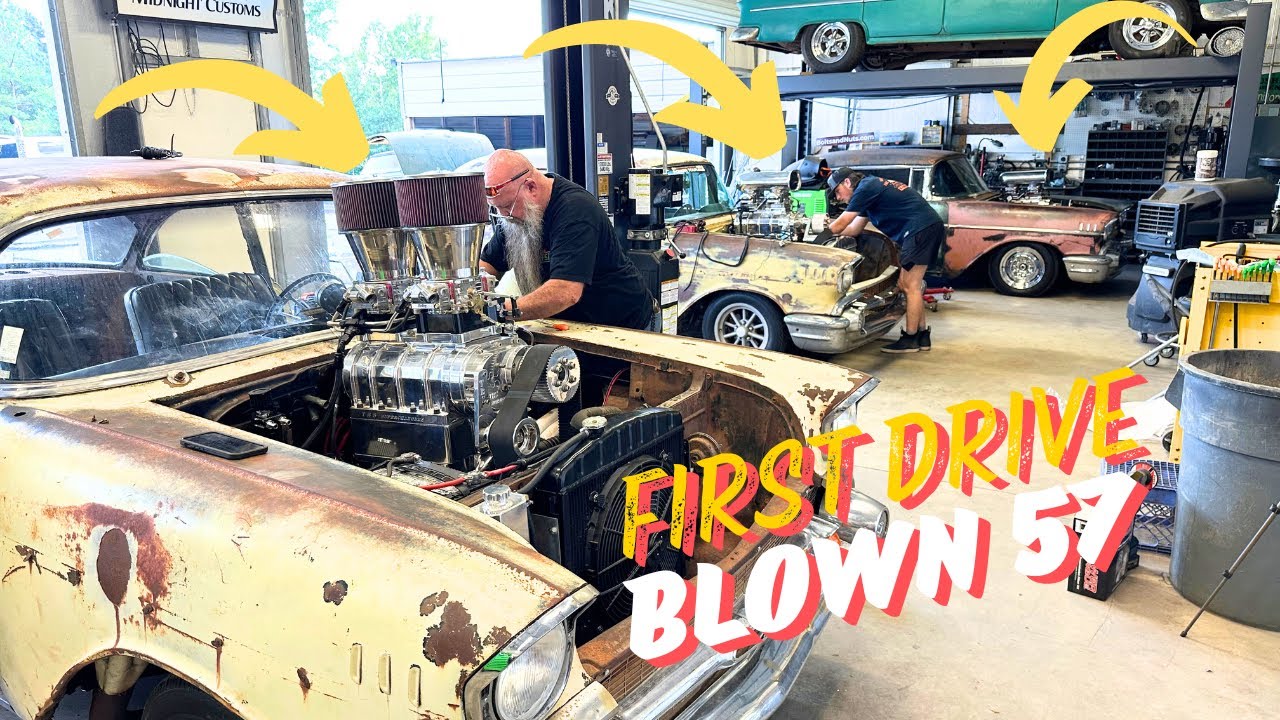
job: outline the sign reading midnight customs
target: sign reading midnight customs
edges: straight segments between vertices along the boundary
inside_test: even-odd
[[[278,0],[115,0],[116,15],[135,17],[168,22],[182,22],[232,27],[270,32],[277,32],[276,9]]]

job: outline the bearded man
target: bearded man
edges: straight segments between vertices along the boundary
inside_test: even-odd
[[[496,276],[513,271],[523,293],[518,303],[521,319],[557,318],[636,329],[648,329],[655,313],[655,302],[630,259],[621,248],[605,210],[584,188],[556,175],[539,172],[522,154],[509,150],[497,150],[485,165],[485,194],[490,205],[499,216],[498,228],[481,253],[481,268]]]

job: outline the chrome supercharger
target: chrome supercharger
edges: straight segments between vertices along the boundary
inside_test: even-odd
[[[482,174],[439,173],[402,178],[347,182],[333,186],[338,228],[350,238],[363,276],[348,289],[341,325],[354,329],[358,339],[343,354],[341,380],[349,408],[350,453],[357,463],[371,467],[392,464],[399,457],[465,470],[502,465],[533,456],[546,436],[557,436],[560,405],[577,403],[580,369],[577,356],[569,347],[533,345],[520,338],[502,297],[493,291],[497,281],[478,266],[487,216]],[[413,472],[414,462],[405,462],[398,472]],[[536,406],[554,410],[534,416]]]

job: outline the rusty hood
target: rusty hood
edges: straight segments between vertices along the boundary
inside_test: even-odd
[[[949,203],[948,224],[952,226],[978,226],[1009,229],[1024,229],[1031,231],[1097,235],[1102,233],[1107,224],[1118,217],[1118,213],[1108,209],[1051,205],[1039,205],[980,200],[962,200]]]

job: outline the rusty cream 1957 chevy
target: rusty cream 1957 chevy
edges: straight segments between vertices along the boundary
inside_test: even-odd
[[[315,170],[251,163],[113,158],[0,163],[0,599],[0,698],[23,718],[48,718],[67,692],[89,689],[95,718],[120,717],[129,698],[145,703],[144,719],[358,717],[530,720],[541,718],[767,718],[790,688],[827,614],[795,639],[723,656],[704,647],[677,665],[657,670],[628,651],[630,597],[622,581],[658,568],[693,576],[696,562],[716,563],[744,582],[759,554],[772,545],[829,536],[843,527],[820,513],[802,534],[783,540],[759,529],[754,512],[775,513],[783,500],[761,495],[736,515],[761,538],[683,557],[656,534],[644,570],[623,555],[620,527],[627,475],[732,453],[757,458],[776,443],[849,425],[874,378],[834,365],[687,338],[575,324],[513,323],[502,316],[491,278],[477,269],[485,216],[481,177],[459,173],[366,182]],[[883,525],[882,509],[866,498],[860,526]],[[792,478],[789,486],[812,499],[822,491]],[[658,493],[653,511],[666,513],[671,497]]]

